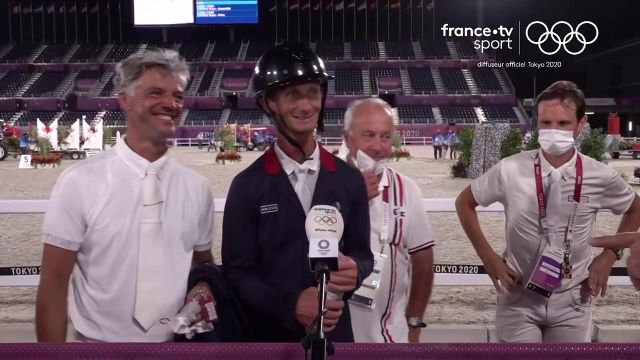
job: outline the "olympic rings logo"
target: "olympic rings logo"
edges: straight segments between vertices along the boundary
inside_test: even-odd
[[[337,218],[334,216],[330,216],[324,215],[326,216],[316,216],[314,219],[315,222],[319,224],[328,225],[333,225],[337,223]]]
[[[597,40],[599,33],[598,27],[591,21],[584,21],[578,24],[574,31],[572,25],[565,21],[558,21],[549,29],[546,24],[540,21],[534,21],[527,26],[525,35],[531,44],[538,45],[541,52],[547,55],[555,55],[562,47],[568,54],[575,55],[579,55],[585,50],[587,45],[594,43]],[[544,32],[540,35],[536,41],[532,40],[529,33],[530,28],[535,24],[539,24],[544,28]],[[595,35],[592,40],[587,41],[586,37],[579,30],[584,25],[590,25],[595,31]],[[582,44],[582,48],[578,51],[571,51],[565,46],[575,38],[578,42]],[[570,30],[562,39],[555,31],[559,25],[566,25]],[[547,51],[543,48],[542,44],[546,42],[549,38],[558,46],[552,51]]]

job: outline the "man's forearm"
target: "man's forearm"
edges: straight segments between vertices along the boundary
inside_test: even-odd
[[[636,196],[631,206],[627,212],[623,216],[616,233],[633,232],[637,231],[640,226],[640,197]]]
[[[470,189],[466,188],[456,201],[456,208],[459,219],[465,233],[471,242],[476,252],[483,261],[491,254],[495,252],[488,242],[485,237],[480,226],[479,220],[474,205],[475,201],[468,198],[473,196]]]
[[[57,289],[50,291],[39,289],[36,304],[36,326],[37,338],[39,342],[66,342],[66,337],[68,320],[66,287],[64,287],[65,291],[61,291]]]
[[[433,252],[432,248],[420,251],[412,256],[412,270],[411,287],[409,299],[406,310],[406,317],[418,317],[422,318],[431,295],[434,275],[433,272]]]

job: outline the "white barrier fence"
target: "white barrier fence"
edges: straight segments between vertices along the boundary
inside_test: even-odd
[[[482,265],[436,264],[434,268],[435,274],[434,285],[443,286],[493,286],[490,278],[485,274]],[[0,267],[0,287],[12,286],[17,287],[32,287],[38,285],[40,266],[15,266],[13,267]],[[0,200],[0,215],[7,214],[42,214],[46,212],[48,200]],[[423,200],[424,207],[427,212],[440,213],[455,213],[455,198],[429,198]],[[625,276],[610,276],[608,285],[618,285],[631,286],[630,280]],[[495,203],[487,207],[478,207],[477,212],[504,212],[502,204]],[[215,213],[223,213],[225,204],[225,199],[215,199]]]

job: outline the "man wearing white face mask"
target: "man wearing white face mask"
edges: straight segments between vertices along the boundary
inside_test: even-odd
[[[344,134],[347,151],[346,160],[361,170],[368,186],[371,227],[371,249],[375,257],[374,270],[349,301],[355,342],[419,342],[420,331],[424,326],[423,317],[431,292],[433,277],[433,235],[430,223],[422,204],[422,193],[414,181],[387,167],[387,162],[392,150],[392,140],[395,129],[391,107],[379,97],[353,101],[346,110]]]
[[[475,181],[458,196],[456,206],[461,223],[499,293],[496,311],[496,337],[502,342],[590,342],[592,326],[591,317],[594,297],[605,295],[608,277],[614,262],[621,257],[621,250],[608,247],[594,257],[588,240],[592,237],[597,211],[607,209],[618,215],[624,214],[618,228],[619,232],[635,231],[640,225],[640,202],[634,190],[621,179],[611,168],[577,151],[574,145],[574,137],[586,123],[584,95],[573,82],[557,81],[536,97],[537,124],[541,149],[520,153],[504,159]],[[492,249],[482,232],[475,209],[478,205],[487,206],[496,201],[505,206],[507,247],[502,257]]]

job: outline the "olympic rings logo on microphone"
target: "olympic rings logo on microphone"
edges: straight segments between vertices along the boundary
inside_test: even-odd
[[[594,43],[597,39],[599,35],[599,29],[592,21],[584,21],[578,24],[575,30],[571,24],[565,21],[558,21],[549,29],[546,24],[540,21],[534,21],[528,25],[525,32],[526,38],[533,44],[538,46],[541,52],[547,55],[555,55],[562,47],[568,54],[575,55],[579,55],[585,50],[587,45]],[[544,28],[544,32],[534,42],[529,33],[531,27],[538,24]],[[590,25],[595,31],[594,37],[587,42],[585,35],[580,32],[581,27],[586,25]],[[572,51],[567,48],[567,44],[573,41],[574,39],[582,45],[581,49],[577,51]],[[565,25],[570,30],[563,38],[556,32],[556,28],[561,25]],[[542,44],[548,41],[546,40],[550,40],[558,46],[552,51],[548,51],[544,49]]]
[[[330,216],[324,215],[326,216],[316,216],[314,219],[315,222],[319,224],[326,225],[333,225],[337,223],[337,218],[334,216]]]

